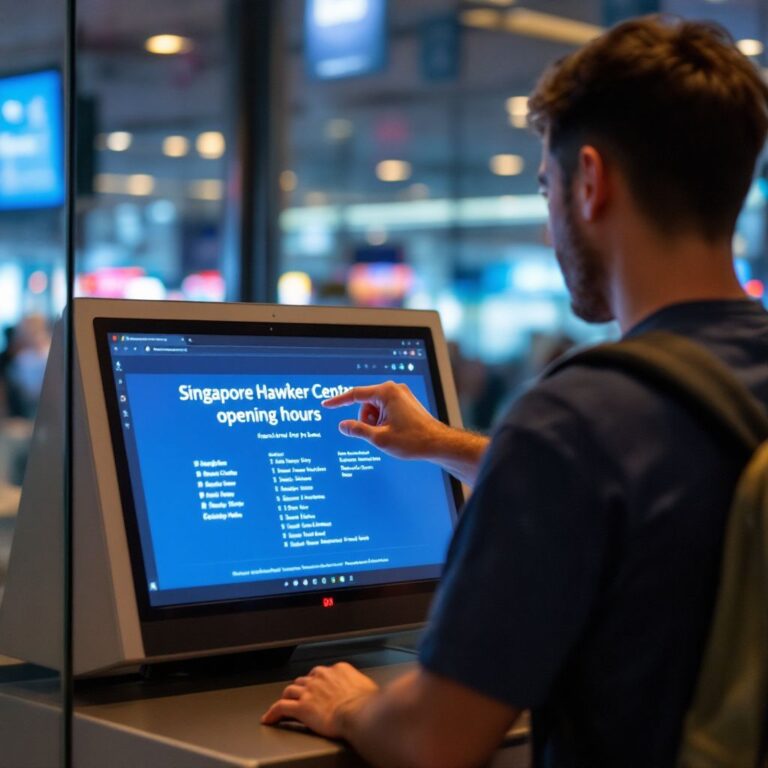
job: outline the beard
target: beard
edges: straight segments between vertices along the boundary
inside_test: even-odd
[[[605,294],[607,282],[601,254],[588,240],[580,228],[573,210],[573,197],[569,193],[564,201],[564,220],[561,226],[555,249],[556,256],[571,298],[571,307],[576,316],[589,323],[605,323],[614,319],[614,314],[610,307]]]

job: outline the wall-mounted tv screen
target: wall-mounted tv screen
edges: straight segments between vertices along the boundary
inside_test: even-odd
[[[305,14],[306,58],[308,71],[311,77],[322,80],[358,76],[378,71],[385,67],[387,55],[386,0],[307,0]]]
[[[0,78],[0,210],[18,210],[56,207],[63,204],[65,197],[63,118],[61,73],[52,69]]]

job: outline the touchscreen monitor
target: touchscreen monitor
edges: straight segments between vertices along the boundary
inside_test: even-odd
[[[460,489],[442,470],[426,462],[399,460],[360,440],[339,433],[339,421],[357,416],[358,406],[329,410],[321,402],[350,388],[392,380],[406,384],[435,417],[447,419],[430,331],[426,328],[143,320],[99,318],[94,326],[139,608],[145,619],[172,610],[210,609],[245,600],[268,607],[324,597],[330,604],[341,589],[347,598],[370,596],[375,590],[432,588],[440,575],[457,512]]]

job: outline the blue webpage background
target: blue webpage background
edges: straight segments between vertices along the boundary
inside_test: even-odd
[[[453,503],[442,471],[424,462],[410,462],[391,458],[364,442],[344,436],[338,430],[339,420],[357,416],[357,406],[334,410],[323,409],[318,398],[212,403],[180,400],[179,386],[218,388],[310,386],[356,386],[379,383],[383,377],[356,375],[126,373],[126,384],[159,591],[318,575],[397,569],[442,564],[453,527]],[[312,480],[300,485],[311,490],[307,524],[323,524],[325,529],[316,529],[319,544],[296,546],[286,539],[284,498],[297,494],[280,492],[282,488],[298,486],[290,480],[298,476]],[[225,471],[237,472],[230,480],[240,516],[228,517],[229,510],[204,512],[200,484],[205,462],[226,462]],[[220,423],[216,412],[282,407],[291,410],[319,412],[321,421],[268,423]],[[326,468],[311,475],[283,475],[290,481],[275,487],[273,472],[280,453],[286,458],[306,462],[301,467]],[[404,375],[397,378],[406,383],[425,406],[434,411],[423,375]],[[340,454],[351,454],[347,460],[362,467],[343,475]],[[221,519],[204,520],[204,514],[226,515]],[[343,541],[324,544],[322,538]]]

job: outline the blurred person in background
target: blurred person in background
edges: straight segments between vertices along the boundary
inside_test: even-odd
[[[485,764],[523,709],[531,709],[535,768],[673,768],[677,761],[685,716],[695,688],[717,592],[725,523],[743,460],[674,395],[620,370],[575,364],[536,385],[514,404],[491,441],[437,422],[402,383],[355,388],[325,404],[331,407],[360,403],[358,418],[342,420],[339,429],[399,457],[432,461],[474,488],[453,538],[415,668],[382,689],[347,663],[315,668],[289,685],[261,721],[267,724],[294,717],[322,735],[346,739],[371,765],[395,768],[468,768]],[[768,89],[756,67],[717,25],[648,16],[620,24],[546,71],[529,101],[532,123],[543,139],[540,186],[547,199],[551,237],[576,315],[589,322],[617,321],[625,338],[663,329],[708,348],[768,407],[768,312],[746,296],[733,269],[732,236],[768,131]]]
[[[508,390],[505,380],[496,369],[479,360],[465,357],[458,342],[449,342],[448,348],[463,421],[466,428],[482,431],[490,430],[500,405]]]
[[[5,379],[8,416],[34,419],[41,392],[44,373],[51,342],[51,334],[49,324],[46,318],[39,314],[30,314],[23,318],[10,335],[9,344],[4,355],[3,372]]]

